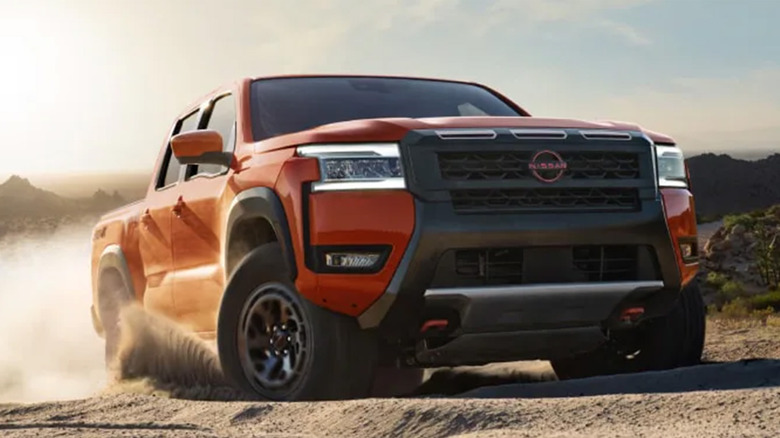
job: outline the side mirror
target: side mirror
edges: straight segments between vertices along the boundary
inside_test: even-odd
[[[171,139],[171,145],[173,153],[180,163],[185,164],[214,164],[230,166],[232,161],[232,154],[223,152],[223,140],[221,136],[217,131],[211,130],[197,130],[178,134]]]

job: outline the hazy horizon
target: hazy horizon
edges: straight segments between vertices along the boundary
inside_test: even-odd
[[[301,1],[295,2],[236,0],[225,1],[81,0],[59,1],[31,0],[0,3],[0,49],[14,66],[0,70],[0,95],[6,103],[0,111],[5,124],[0,132],[0,177],[82,173],[149,172],[171,123],[187,104],[220,84],[246,76],[294,73],[370,73],[441,77],[482,82],[501,91],[537,116],[625,120],[674,136],[688,156],[712,152],[753,159],[780,149],[780,47],[780,28],[773,25],[780,14],[780,2],[685,0],[494,0],[479,2],[456,0]]]
[[[129,200],[141,199],[145,194],[154,168],[150,167],[144,170],[126,171],[119,172],[91,171],[64,173],[29,173],[15,172],[4,174],[0,173],[0,185],[14,175],[30,180],[31,184],[39,188],[53,192],[61,196],[74,198],[91,196],[96,190],[100,189],[111,193],[116,191]],[[778,152],[770,150],[753,150],[734,153],[727,151],[706,151],[702,153],[726,154],[733,158],[749,161],[756,161]],[[691,158],[701,154],[697,153],[689,156]]]

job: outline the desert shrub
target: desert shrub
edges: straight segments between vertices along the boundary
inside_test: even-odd
[[[758,219],[763,218],[767,216],[767,210],[753,210],[748,213],[749,216],[753,218]]]
[[[780,290],[777,290],[753,296],[750,299],[752,309],[764,309],[770,307],[776,309],[780,309]]]
[[[721,287],[718,294],[724,301],[731,301],[743,297],[745,293],[744,288],[740,282],[730,280],[725,282]]]
[[[770,306],[759,310],[753,310],[750,314],[751,318],[759,319],[766,326],[767,320],[770,316],[774,315],[775,311],[774,308]]]
[[[721,314],[726,317],[731,318],[747,318],[751,314],[751,310],[749,301],[745,298],[739,297],[723,305],[721,309]]]
[[[713,287],[717,289],[721,289],[724,285],[724,284],[728,282],[728,278],[725,274],[718,272],[710,271],[707,275],[705,280],[706,284]]]
[[[757,224],[755,229],[756,243],[755,250],[756,264],[763,281],[772,288],[777,288],[780,284],[780,235],[774,226],[769,222],[762,222]]]
[[[724,226],[729,230],[733,229],[734,226],[738,225],[742,225],[748,230],[752,230],[757,221],[757,217],[750,213],[745,214],[728,215],[724,217]]]

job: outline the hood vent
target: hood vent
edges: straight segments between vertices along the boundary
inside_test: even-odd
[[[588,140],[601,140],[624,141],[629,141],[633,139],[631,133],[622,131],[613,131],[601,130],[597,131],[580,131],[581,135]]]
[[[497,138],[497,133],[493,130],[484,130],[462,129],[458,129],[454,130],[438,130],[434,132],[443,140],[491,140]]]
[[[446,129],[444,130],[436,130],[435,133],[441,140],[495,140],[498,136],[496,131],[492,129]],[[530,128],[528,129],[509,129],[510,133],[518,140],[566,140],[568,137],[568,132],[563,129],[543,129]],[[587,140],[618,141],[629,141],[633,139],[632,133],[625,131],[599,130],[580,130],[579,133]]]
[[[522,140],[564,140],[568,137],[566,131],[560,130],[538,129],[514,129],[510,131],[515,138]]]

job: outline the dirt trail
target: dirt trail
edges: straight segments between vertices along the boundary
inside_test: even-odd
[[[78,434],[84,436],[128,435],[133,436],[198,436],[221,437],[246,436],[338,436],[342,437],[403,436],[427,437],[440,436],[596,436],[613,437],[632,436],[675,437],[711,436],[776,436],[780,431],[780,389],[774,388],[715,391],[705,389],[721,380],[735,381],[748,377],[755,382],[762,375],[766,384],[777,385],[780,368],[777,361],[709,366],[722,368],[707,379],[700,379],[701,391],[681,393],[657,393],[658,389],[675,390],[669,386],[697,375],[697,370],[688,370],[677,376],[652,376],[653,393],[635,392],[637,385],[628,385],[626,394],[590,396],[604,381],[600,379],[576,382],[544,383],[547,387],[530,398],[497,398],[493,397],[522,395],[522,389],[536,387],[534,383],[515,388],[499,387],[471,394],[476,398],[361,400],[345,402],[306,403],[265,403],[189,401],[134,395],[99,397],[76,401],[0,407],[0,416],[5,420],[0,426],[8,436],[33,436],[40,433]],[[569,398],[551,398],[566,393]],[[629,377],[635,383],[644,379]]]
[[[780,436],[780,360],[760,357],[780,357],[780,328],[755,325],[733,325],[710,322],[706,357],[714,363],[683,369],[634,375],[611,376],[563,382],[553,381],[546,362],[524,362],[447,370],[435,373],[425,390],[429,395],[402,399],[372,399],[341,402],[301,403],[278,403],[231,401],[201,401],[181,398],[229,400],[236,395],[224,387],[206,348],[174,327],[132,310],[125,322],[137,330],[123,346],[122,382],[111,386],[103,395],[80,400],[33,404],[11,404],[0,406],[0,430],[6,436],[72,435],[85,436],[181,436],[226,437],[242,436],[293,437],[451,436],[472,437],[609,437]],[[733,362],[717,362],[733,356],[737,351],[755,359]],[[169,351],[149,363],[147,354]],[[184,362],[197,357],[199,364]]]

